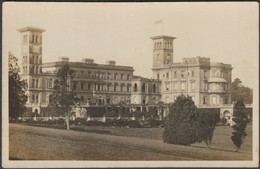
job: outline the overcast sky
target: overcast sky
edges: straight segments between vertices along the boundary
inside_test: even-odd
[[[163,19],[164,23],[164,34],[177,37],[174,41],[174,61],[177,62],[181,61],[183,57],[191,57],[202,56],[209,57],[212,62],[221,62],[233,65],[233,79],[239,77],[242,81],[244,85],[251,87],[258,81],[258,65],[259,61],[258,52],[258,5],[256,2],[246,3],[241,2],[237,3],[144,3],[75,3],[15,3],[4,3],[3,12],[3,57],[7,57],[8,51],[12,51],[15,55],[20,57],[20,33],[15,30],[28,26],[32,26],[42,28],[46,30],[43,34],[43,62],[57,61],[59,56],[66,56],[70,57],[70,61],[81,61],[82,58],[93,58],[96,63],[104,63],[108,60],[115,60],[118,65],[133,66],[135,70],[134,74],[146,77],[152,77],[152,41],[150,37],[162,34],[162,25],[153,23],[157,20]]]

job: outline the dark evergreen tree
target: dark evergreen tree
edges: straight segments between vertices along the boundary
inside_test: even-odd
[[[21,78],[19,74],[20,70],[20,69],[17,62],[18,62],[18,58],[16,58],[10,51],[9,53],[9,70],[8,74],[9,78],[9,117],[11,121],[14,120],[15,120],[24,113],[26,109],[25,104],[26,103],[28,98],[25,93],[26,87],[27,89],[27,84],[25,80],[21,80]]]
[[[233,135],[231,137],[233,144],[237,147],[237,151],[236,149],[237,153],[242,144],[244,139],[247,135],[246,132],[246,128],[248,121],[249,121],[246,113],[245,112],[245,106],[243,102],[243,101],[240,100],[236,102],[234,106],[233,120],[235,123],[236,124],[231,127],[234,129],[234,132],[232,132]]]
[[[163,133],[163,138],[164,142],[174,144],[188,145],[196,142],[197,138],[196,137],[196,130],[198,114],[196,112],[197,108],[192,100],[190,96],[187,97],[183,95],[177,97],[176,101],[171,105],[169,110],[169,114],[166,118],[165,125],[165,129]]]
[[[216,124],[220,121],[220,117],[219,110],[217,109],[199,109],[198,112],[199,113],[198,124],[196,132],[196,137],[198,142],[203,141],[205,142],[208,148],[210,148],[213,135],[214,129],[215,131]]]
[[[53,93],[50,96],[49,104],[49,108],[58,115],[65,117],[65,122],[68,130],[70,129],[69,120],[71,113],[72,107],[78,103],[80,101],[79,100],[73,92],[71,88],[70,89],[69,79],[72,78],[73,70],[67,65],[63,65],[58,71],[56,75],[56,79],[57,78],[54,83]]]

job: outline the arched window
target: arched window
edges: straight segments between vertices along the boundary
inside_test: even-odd
[[[81,103],[84,103],[84,96],[81,96]]]
[[[142,86],[142,92],[145,92],[145,82]]]
[[[157,92],[156,91],[156,84],[154,84],[153,87],[153,93]]]
[[[137,92],[138,88],[137,89],[137,84],[135,82],[134,87],[134,91]]]

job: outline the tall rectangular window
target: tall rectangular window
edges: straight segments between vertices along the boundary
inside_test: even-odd
[[[38,95],[36,95],[35,103],[38,103]]]
[[[36,79],[36,88],[38,88],[38,79]]]
[[[177,82],[174,82],[173,85],[173,89],[176,90],[178,89]]]
[[[185,90],[185,82],[181,82],[181,90]]]
[[[195,82],[191,82],[191,89],[192,91],[195,90]]]
[[[157,74],[157,78],[159,81],[160,77],[160,74],[158,72]]]
[[[166,86],[166,91],[170,90],[169,89],[169,83],[167,81]]]
[[[35,83],[35,79],[32,79],[32,87],[34,88]]]
[[[30,102],[34,103],[35,101],[35,97],[36,96],[32,95],[32,101]]]
[[[217,104],[217,100],[216,96],[213,96],[212,98],[212,102],[213,104]]]
[[[88,84],[88,90],[91,90],[91,84]]]
[[[174,74],[174,78],[177,78],[177,72],[175,70]]]

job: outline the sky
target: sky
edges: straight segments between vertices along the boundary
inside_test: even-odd
[[[185,57],[193,57],[200,56],[209,57],[212,62],[221,62],[233,65],[232,75],[232,79],[239,77],[245,86],[252,87],[258,82],[259,64],[259,41],[258,4],[255,2],[219,2],[215,3],[207,2],[203,2],[139,3],[82,3],[26,2],[4,2],[3,7],[3,58],[8,58],[8,51],[11,51],[20,58],[21,42],[20,33],[16,30],[28,26],[32,26],[42,28],[46,30],[43,34],[43,62],[57,61],[60,56],[68,56],[71,61],[81,61],[82,58],[91,58],[95,60],[95,63],[104,63],[108,60],[115,60],[117,65],[133,66],[135,70],[134,74],[150,78],[152,77],[152,66],[153,46],[150,37],[162,34],[177,37],[174,41],[174,62],[179,62]],[[156,20],[163,19],[163,32],[162,29],[162,24],[155,24]]]

